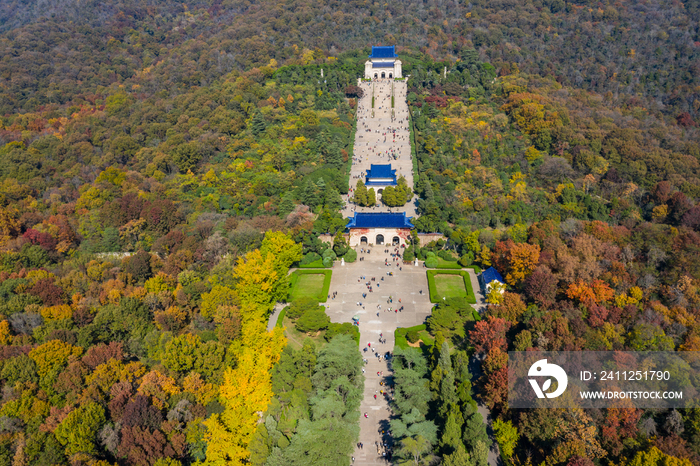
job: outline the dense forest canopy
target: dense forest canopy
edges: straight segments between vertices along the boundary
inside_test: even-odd
[[[675,116],[686,112],[695,120],[700,110],[698,55],[700,51],[699,25],[700,7],[696,1],[599,2],[550,0],[521,2],[512,0],[463,2],[447,1],[371,3],[364,1],[304,2],[280,3],[270,0],[255,2],[221,1],[144,1],[128,0],[120,2],[62,2],[48,6],[43,2],[4,2],[0,9],[0,24],[5,31],[0,46],[0,84],[2,95],[0,113],[36,110],[39,106],[88,99],[116,82],[130,89],[139,85],[137,94],[185,92],[192,86],[207,86],[224,74],[264,66],[273,58],[280,63],[313,61],[320,52],[335,54],[379,43],[416,47],[437,59],[457,59],[462,48],[475,48],[481,57],[500,69],[517,68],[525,72],[553,77],[563,84],[592,90],[624,104],[640,105]]]
[[[289,346],[281,330],[265,331],[274,303],[288,300],[290,266],[331,263],[337,257],[355,258],[340,234],[347,223],[338,213],[349,185],[359,78],[371,44],[396,44],[407,76],[418,212],[416,232],[442,232],[446,240],[406,249],[404,258],[498,267],[508,284],[505,294],[489,294],[490,308],[480,317],[461,299],[436,305],[423,333],[405,336],[419,347],[395,351],[394,454],[397,461],[438,461],[446,465],[484,465],[493,439],[512,464],[699,464],[700,408],[660,411],[621,408],[562,412],[509,410],[504,394],[506,350],[700,350],[700,146],[697,122],[700,117],[700,4],[696,1],[617,2],[509,1],[372,3],[368,2],[93,1],[4,1],[0,12],[0,465],[119,465],[253,464],[257,465],[346,464],[356,436],[362,385],[353,325],[331,324],[316,300],[296,301],[286,310],[296,331],[316,338]],[[496,415],[491,438],[475,408],[475,391]],[[470,373],[469,357],[482,358],[483,375]],[[335,234],[332,246],[319,240],[322,233]]]

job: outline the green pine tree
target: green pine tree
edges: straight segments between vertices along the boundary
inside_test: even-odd
[[[467,451],[463,444],[460,442],[454,452],[443,457],[442,466],[476,466],[470,455]]]
[[[285,217],[294,210],[295,206],[295,202],[294,196],[291,192],[287,192],[282,198],[278,208],[279,214],[281,217]]]
[[[354,202],[361,206],[367,206],[367,198],[368,194],[367,189],[362,180],[358,180],[356,184],[354,195]]]
[[[368,191],[367,198],[367,206],[372,206],[376,205],[376,194],[374,188],[370,188]]]
[[[317,192],[317,186],[309,180],[307,182],[303,192],[302,199],[304,204],[312,208],[312,209],[319,205],[320,200]]]
[[[452,405],[457,410],[451,412],[448,414],[444,429],[440,442],[440,448],[443,456],[451,454],[457,450],[459,446],[463,446],[461,439],[461,434],[462,426],[460,422],[461,420],[461,413],[459,413],[459,409]]]
[[[324,192],[324,204],[326,208],[332,211],[340,210],[342,206],[343,202],[341,197],[339,193],[336,188],[332,185],[326,185]]]
[[[397,205],[396,200],[395,188],[393,186],[389,186],[384,188],[382,194],[382,202],[386,205],[392,207]]]
[[[398,180],[396,191],[396,196],[398,205],[404,205],[411,199],[412,195],[412,189],[408,185],[405,177],[401,176]]]
[[[267,124],[262,114],[258,110],[254,116],[251,123],[251,128],[254,135],[257,136],[264,132],[267,128]]]
[[[331,144],[328,148],[325,158],[325,162],[333,167],[333,168],[340,169],[342,168],[344,163],[343,158],[341,152],[339,148],[336,144]]]

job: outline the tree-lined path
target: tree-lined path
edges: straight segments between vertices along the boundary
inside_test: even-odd
[[[384,251],[384,246],[372,247],[371,253],[359,253],[364,260],[341,266],[336,262],[332,275],[330,291],[338,293],[337,297],[326,302],[327,312],[333,322],[350,322],[355,314],[360,316],[360,348],[367,347],[368,343],[381,355],[394,349],[394,333],[397,327],[408,327],[421,324],[430,313],[432,305],[429,301],[425,269],[421,266],[401,266],[401,271]],[[359,442],[364,443],[364,448],[355,450],[355,465],[387,465],[375,446],[375,442],[385,441],[391,445],[391,440],[388,435],[390,414],[388,402],[380,392],[383,388],[379,381],[391,383],[391,369],[385,360],[380,361],[369,348],[362,356],[369,361],[365,366],[365,380],[364,397],[361,404],[360,433]],[[379,344],[380,333],[386,340],[385,344]],[[401,313],[392,310],[401,306],[405,307]],[[384,265],[385,258],[389,258],[390,267]],[[369,292],[366,283],[370,283],[373,291]],[[394,303],[386,303],[390,296]],[[381,429],[387,433],[382,438]],[[394,276],[389,276],[386,272],[392,272]],[[362,293],[368,293],[364,299]],[[392,312],[386,311],[391,306]],[[377,372],[384,373],[378,376]]]
[[[406,97],[406,81],[381,80],[373,82],[362,82],[360,86],[365,93],[358,102],[357,115],[357,131],[355,137],[353,160],[350,176],[350,189],[354,189],[359,178],[365,181],[365,174],[372,164],[391,164],[396,171],[397,178],[402,175],[406,180],[409,187],[413,187],[413,165],[411,155],[408,108]],[[346,197],[347,203],[342,213],[346,217],[352,216],[354,212],[378,212],[382,211],[406,212],[409,217],[416,215],[415,196],[402,207],[387,208],[380,201],[381,196],[377,195],[379,207],[364,207],[355,205],[352,201],[352,190]],[[393,83],[394,103],[393,113],[391,103],[392,85]],[[373,87],[374,89],[374,110],[372,106]]]

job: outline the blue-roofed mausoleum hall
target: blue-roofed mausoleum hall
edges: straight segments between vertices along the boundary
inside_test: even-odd
[[[370,168],[367,172],[365,183],[366,186],[393,186],[397,185],[396,169],[392,169],[390,164],[371,164]]]
[[[373,245],[381,245],[388,244],[398,246],[405,246],[410,235],[410,230],[414,227],[410,220],[412,218],[406,216],[405,212],[399,213],[356,213],[350,218],[347,227],[349,230],[349,244],[351,247]]]
[[[365,64],[365,78],[370,79],[393,78],[402,78],[402,64],[395,52],[395,46],[372,46],[372,53],[368,56],[369,60]]]

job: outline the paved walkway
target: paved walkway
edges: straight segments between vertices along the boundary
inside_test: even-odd
[[[430,313],[432,306],[429,300],[426,269],[421,266],[402,265],[400,271],[382,246],[374,246],[369,254],[358,251],[358,256],[365,259],[341,266],[336,262],[332,275],[330,293],[337,292],[337,297],[326,302],[327,312],[333,322],[349,322],[357,314],[360,319],[360,348],[372,347],[381,355],[394,349],[394,333],[397,327],[408,327],[421,324]],[[360,433],[359,442],[364,443],[364,448],[355,450],[355,465],[388,465],[381,453],[385,451],[376,447],[374,442],[385,443],[391,448],[391,439],[388,435],[390,415],[388,401],[380,392],[384,386],[379,382],[392,383],[391,366],[384,360],[380,361],[369,348],[362,356],[368,361],[365,367],[364,397],[361,404]],[[380,333],[386,340],[385,344],[379,344]],[[405,307],[401,313],[393,311],[401,306]],[[383,265],[388,257],[390,266]],[[386,303],[391,296],[393,303]],[[394,276],[388,276],[386,272],[392,272]],[[371,293],[366,283],[370,283]],[[362,293],[368,293],[364,299]]]
[[[331,280],[330,294],[338,293],[324,305],[332,322],[351,322],[354,316],[359,316],[360,349],[365,360],[364,396],[360,406],[360,430],[359,441],[364,447],[355,449],[353,465],[362,466],[385,466],[390,463],[386,458],[392,447],[389,424],[391,417],[389,402],[391,396],[380,393],[386,385],[393,385],[391,363],[381,356],[393,350],[395,341],[394,334],[397,328],[422,324],[433,308],[429,298],[426,270],[423,266],[404,265],[400,260],[393,260],[391,253],[401,254],[401,250],[390,247],[376,246],[367,249],[357,248],[358,260],[350,265],[335,263]],[[349,188],[354,189],[358,179],[363,179],[371,164],[391,163],[397,174],[405,177],[409,186],[413,187],[413,177],[406,97],[406,83],[382,80],[371,83],[360,83],[366,94],[358,101],[358,120]],[[405,212],[410,217],[416,216],[416,198],[401,208],[375,207],[359,207],[350,202],[352,191],[344,198],[347,202],[341,213],[347,218],[355,212]],[[477,300],[475,307],[480,313],[484,311],[485,301],[475,273],[470,269],[469,274]],[[489,466],[497,466],[499,458],[496,449],[489,453]],[[488,424],[490,414],[483,404],[479,404],[479,410]],[[279,311],[276,307],[267,327],[274,326]],[[391,95],[394,91],[394,108],[391,107]],[[375,103],[372,109],[373,87]]]
[[[270,332],[275,328],[278,319],[281,311],[288,304],[279,302],[274,305],[273,311],[269,318],[267,326],[267,331]]]
[[[488,453],[487,459],[489,466],[503,466],[503,462],[500,455],[500,449],[495,439],[495,438],[492,426],[493,418],[492,420],[491,412],[482,399],[481,395],[478,391],[478,385],[474,384],[473,387],[474,392],[477,403],[477,412],[482,415],[483,421],[486,425],[486,431],[492,442],[491,448]],[[470,360],[469,368],[472,375],[472,380],[475,381],[479,379],[483,373],[482,367],[483,359],[477,356],[473,356]]]
[[[366,172],[372,164],[391,164],[396,171],[397,177],[403,175],[406,179],[409,187],[413,187],[413,173],[408,116],[408,105],[406,99],[406,81],[380,80],[369,83],[361,82],[364,95],[358,102],[357,119],[357,131],[355,137],[353,162],[350,175],[350,188],[354,189],[358,179],[366,180]],[[350,201],[353,195],[352,191],[343,198],[347,202],[341,213],[346,217],[352,216],[354,212],[406,212],[409,217],[416,216],[416,196],[404,206],[390,208],[379,202],[380,207],[365,207],[357,206]],[[393,113],[391,106],[392,82],[394,95],[394,104]],[[375,106],[372,110],[372,90],[374,86]],[[374,186],[375,192],[382,188]]]
[[[475,295],[476,304],[471,305],[480,313],[478,314],[483,314],[486,310],[487,307],[486,298],[480,285],[476,272],[471,268],[462,270],[467,270],[469,274],[471,284]]]

